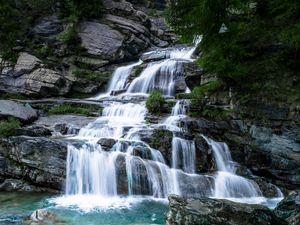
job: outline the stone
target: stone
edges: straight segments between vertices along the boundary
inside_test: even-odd
[[[36,57],[25,52],[21,52],[17,60],[17,62],[14,68],[14,76],[19,76],[25,74],[27,74],[31,72],[41,64],[41,61],[37,58]]]
[[[266,207],[259,205],[251,205],[239,203],[232,202],[227,200],[221,200],[206,198],[183,198],[178,196],[171,195],[169,198],[169,205],[170,209],[167,215],[166,225],[174,225],[172,224],[180,225],[187,225],[185,224],[194,225],[242,225],[254,225],[258,224],[263,225],[287,225],[288,223],[283,220],[275,215],[271,210]]]
[[[67,79],[60,73],[56,71],[42,68],[38,68],[29,74],[24,74],[16,78],[12,77],[5,76],[0,79],[0,91],[12,93],[19,93],[31,96],[36,96],[40,97],[53,96],[66,95],[70,90],[71,82]]]
[[[51,130],[43,126],[33,125],[31,126],[19,128],[16,129],[15,134],[17,136],[25,136],[38,137],[42,137],[51,136],[52,135]]]
[[[300,192],[299,190],[291,192],[288,196],[287,196],[280,202],[278,204],[274,211],[277,216],[281,218],[286,220],[289,224],[290,225],[299,225],[300,223]]]
[[[102,138],[96,143],[99,144],[100,144],[103,150],[108,151],[110,151],[113,146],[115,145],[116,141],[115,139],[109,138]]]
[[[25,190],[28,182],[32,186],[34,186],[41,189],[39,190],[48,189],[58,191],[62,190],[65,181],[66,171],[67,143],[63,141],[41,137],[32,137],[21,136],[17,137],[12,137],[4,139],[0,139],[0,162],[1,166],[0,173],[0,177],[21,181],[18,185],[18,189]],[[24,182],[24,188],[22,186]]]
[[[36,24],[32,30],[33,33],[38,35],[48,37],[46,36],[54,35],[58,34],[64,30],[63,25],[59,19],[58,16],[54,15],[46,17],[45,17],[41,19],[37,25]]]
[[[122,59],[122,53],[121,48],[124,40],[124,36],[118,31],[113,29],[109,26],[101,23],[95,22],[82,22],[78,25],[77,29],[82,42],[82,46],[87,49],[88,54],[98,57],[105,60],[113,61],[117,59]]]
[[[28,104],[24,105],[20,103],[15,102],[10,100],[0,100],[0,118],[14,117],[24,122],[31,122],[37,119],[38,117],[36,110],[35,110],[29,105]]]

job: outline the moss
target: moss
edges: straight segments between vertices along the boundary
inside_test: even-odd
[[[152,90],[146,102],[146,107],[150,113],[157,114],[161,113],[162,111],[163,106],[165,102],[165,100],[159,91],[155,90]]]
[[[18,93],[5,93],[0,95],[0,99],[15,99],[24,100],[29,99],[28,97],[22,94]]]
[[[11,118],[11,117],[6,120],[2,121],[0,121],[0,137],[6,137],[13,136],[15,134],[15,130],[20,127],[20,121],[14,118]]]
[[[47,112],[51,114],[68,114],[66,113],[85,115],[90,115],[91,112],[101,112],[102,110],[103,109],[98,106],[90,105],[78,104],[80,105],[70,104],[69,103],[65,104],[57,105],[49,109],[46,109]]]

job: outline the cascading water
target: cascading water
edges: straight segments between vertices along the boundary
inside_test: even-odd
[[[201,40],[201,37],[199,37],[194,40],[194,47],[190,48],[179,49],[175,49],[171,51],[167,59],[157,63],[153,63],[149,64],[147,68],[142,72],[140,76],[133,80],[128,89],[126,93],[148,93],[154,89],[159,90],[163,95],[170,96],[174,96],[175,86],[175,80],[184,77],[184,71],[183,64],[186,62],[192,61],[192,56],[197,47]]]
[[[171,193],[186,196],[208,196],[218,198],[237,198],[262,197],[261,192],[256,184],[235,174],[235,164],[232,160],[229,149],[225,143],[216,142],[208,138],[204,137],[212,149],[218,170],[215,176],[197,174],[197,155],[195,141],[191,139],[185,139],[184,130],[179,127],[179,121],[187,116],[188,100],[177,100],[170,116],[159,125],[150,125],[146,123],[145,118],[147,114],[144,101],[140,99],[131,104],[109,99],[103,102],[104,109],[101,117],[81,129],[68,147],[66,187],[66,195],[57,200],[62,206],[78,206],[82,208],[117,206],[127,205],[132,201],[127,197],[140,196],[147,196],[166,199]],[[194,47],[170,51],[169,58],[159,62],[150,64],[139,77],[135,78],[124,95],[132,97],[131,93],[148,93],[153,89],[158,89],[165,95],[174,95],[174,82],[178,76],[183,76],[183,62],[192,60],[192,55],[196,48],[197,42]],[[155,127],[166,129],[173,132],[171,155],[169,162],[164,157],[163,153],[150,147],[147,143],[143,142],[139,134],[141,130],[151,131]],[[115,72],[109,86],[107,94],[98,95],[95,99],[101,99],[104,95],[109,96],[112,91],[123,90],[133,67],[142,63],[138,62],[127,66],[118,68]],[[127,196],[126,200],[121,196]]]
[[[217,165],[218,171],[215,178],[215,189],[213,197],[218,198],[239,198],[262,197],[262,193],[261,193],[260,189],[256,183],[235,174],[235,169],[234,164],[235,164],[232,160],[230,152],[228,147],[226,143],[218,142],[204,136],[203,137],[211,147],[213,151],[214,157]]]

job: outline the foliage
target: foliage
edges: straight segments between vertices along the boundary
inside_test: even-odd
[[[101,74],[101,73],[89,71],[79,70],[75,70],[74,72],[73,70],[73,75],[79,78],[80,78],[92,81],[97,81],[99,78]]]
[[[204,35],[200,44],[201,50],[201,57],[198,61],[199,65],[209,73],[214,74],[228,86],[234,87],[237,92],[241,94],[249,94],[254,97],[259,95],[265,98],[275,100],[276,96],[274,92],[280,93],[280,98],[284,97],[280,90],[284,90],[287,99],[295,99],[295,91],[298,87],[300,66],[299,62],[300,58],[300,2],[296,0],[265,0],[261,1],[245,0],[171,0],[170,9],[168,13],[168,20],[175,31],[182,35],[183,40],[191,41],[195,35]],[[259,84],[259,87],[254,88],[253,84]]]
[[[159,91],[155,90],[152,90],[146,102],[146,107],[150,113],[156,113],[154,114],[160,113],[162,112],[162,108],[165,102],[165,100]]]
[[[101,112],[101,108],[97,107],[99,106],[89,105],[80,105],[64,104],[60,104],[62,105],[57,105],[48,110],[49,113],[52,114],[67,114],[67,113],[84,115],[88,115],[92,112]]]
[[[2,93],[4,94],[0,94],[0,99],[14,99],[25,100],[29,98],[24,95],[19,93]]]
[[[72,46],[76,46],[79,42],[79,38],[77,32],[72,24],[68,29],[67,31],[60,35],[59,39],[65,44]]]
[[[20,121],[14,118],[11,117],[7,119],[9,120],[0,121],[0,137],[6,137],[13,136],[15,134],[15,130],[20,127]]]

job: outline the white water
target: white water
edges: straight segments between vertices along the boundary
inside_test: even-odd
[[[194,140],[184,138],[184,131],[179,126],[179,121],[187,116],[188,100],[177,100],[170,116],[161,124],[155,127],[164,127],[173,132],[170,162],[166,159],[164,153],[152,148],[141,139],[140,132],[151,132],[154,125],[150,125],[145,122],[146,113],[145,102],[139,100],[134,103],[124,103],[113,101],[103,102],[104,108],[102,116],[79,131],[78,135],[72,138],[75,143],[68,146],[66,189],[66,195],[55,200],[57,204],[67,207],[71,206],[86,210],[95,208],[126,207],[146,197],[165,199],[171,194],[175,194],[187,196],[208,196],[216,198],[225,198],[240,201],[261,203],[264,199],[257,185],[253,182],[235,174],[235,168],[228,147],[225,143],[216,142],[211,139],[204,137],[212,149],[218,170],[215,176],[209,176],[197,174],[197,154]],[[148,93],[153,89],[158,89],[165,95],[174,95],[174,81],[178,75],[182,76],[182,68],[184,61],[191,61],[192,55],[196,48],[196,44],[194,47],[171,51],[168,59],[150,64],[130,85],[125,96],[131,99],[131,93]],[[133,67],[142,63],[140,62],[127,66],[118,68],[115,72],[109,86],[107,93],[99,95],[94,99],[99,99],[105,96],[109,96],[112,91],[123,90]],[[112,144],[105,145],[105,141]]]

